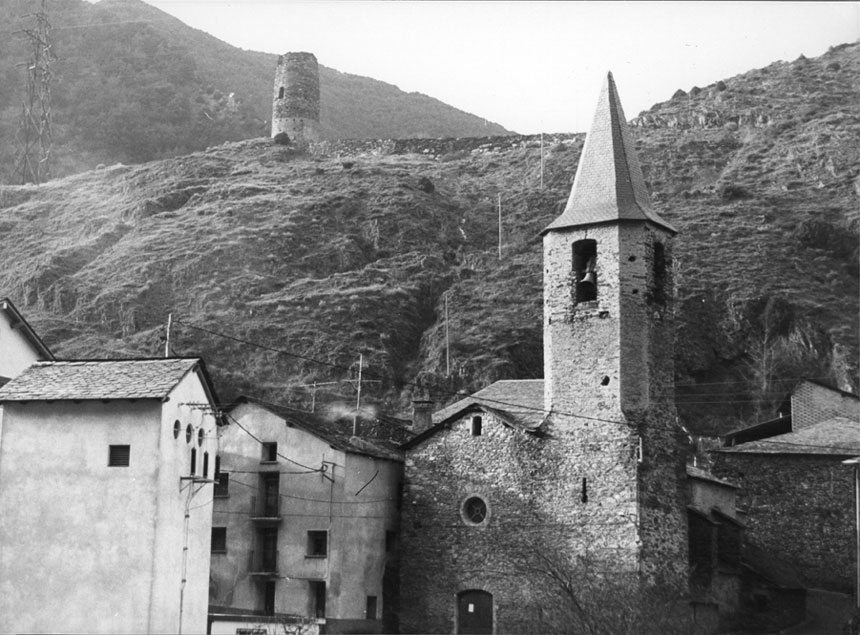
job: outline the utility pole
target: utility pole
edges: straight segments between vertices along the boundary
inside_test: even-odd
[[[543,190],[544,186],[544,135],[541,131],[540,138],[540,189]]]
[[[47,0],[41,0],[40,7],[37,13],[31,14],[35,19],[35,27],[23,29],[15,33],[26,36],[31,48],[31,58],[23,64],[27,67],[27,88],[16,138],[19,148],[15,166],[15,176],[19,178],[22,185],[31,182],[37,185],[50,179],[50,163],[52,147],[51,121],[52,117],[51,104],[51,63],[56,59],[51,39],[51,28],[47,14]]]
[[[500,261],[502,258],[502,217],[501,198],[501,194],[498,194],[498,257]]]
[[[360,354],[358,372],[357,396],[356,407],[353,422],[353,436],[357,436],[357,423],[361,400],[362,375],[363,361],[363,354]]]
[[[170,357],[171,332],[172,326],[172,313],[169,313],[168,318],[166,329],[166,339],[165,344],[164,357],[166,358]]]
[[[448,302],[449,291],[446,291],[444,295],[445,305],[444,304],[445,316],[445,337],[446,359],[446,377],[450,377],[450,347]]]

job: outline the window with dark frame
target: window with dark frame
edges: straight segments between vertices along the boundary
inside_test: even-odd
[[[482,417],[479,415],[473,415],[471,419],[471,436],[482,436]]]
[[[486,519],[488,511],[487,506],[484,500],[476,496],[472,496],[467,499],[463,506],[463,514],[472,524],[482,524]]]
[[[222,498],[229,496],[229,473],[225,472],[220,472],[217,477],[215,482],[213,496]]]
[[[128,467],[130,464],[130,445],[110,445],[109,449],[108,466],[113,467]]]
[[[327,557],[327,531],[307,531],[307,557]]]
[[[278,459],[278,455],[277,442],[263,442],[262,445],[262,452],[263,450],[262,461],[265,462],[276,462]]]
[[[226,535],[227,529],[226,527],[212,527],[211,540],[211,553],[226,553],[227,551]]]

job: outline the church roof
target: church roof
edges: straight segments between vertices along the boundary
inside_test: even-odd
[[[623,220],[649,221],[677,234],[676,229],[656,213],[651,207],[650,199],[629,128],[626,122],[612,74],[608,73],[607,78],[600,95],[592,125],[586,139],[569,199],[563,212],[543,232],[570,227]]]

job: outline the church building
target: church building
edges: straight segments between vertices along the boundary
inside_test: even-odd
[[[579,630],[571,620],[594,618],[570,609],[598,598],[615,616],[614,601],[630,601],[630,593],[614,599],[609,591],[625,580],[640,590],[673,583],[682,603],[686,580],[685,455],[674,406],[672,242],[677,230],[653,210],[611,73],[606,78],[565,210],[544,231],[544,380],[500,381],[434,414],[432,426],[401,447],[406,451],[401,523],[400,631],[448,633],[545,632],[561,628]]]

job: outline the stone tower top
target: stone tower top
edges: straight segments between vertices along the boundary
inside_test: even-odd
[[[570,196],[563,213],[550,224],[544,231],[576,226],[623,220],[636,220],[649,221],[676,234],[676,229],[652,210],[642,171],[634,147],[631,134],[627,125],[612,74],[608,73],[600,95],[592,125],[586,139]]]

